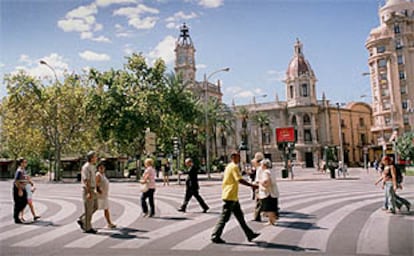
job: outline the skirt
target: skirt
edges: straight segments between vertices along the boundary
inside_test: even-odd
[[[109,207],[109,202],[108,198],[99,198],[97,199],[98,203],[98,209],[108,209]]]
[[[270,196],[266,197],[268,198],[261,199],[262,203],[261,210],[265,212],[273,212],[278,213],[278,198],[274,198]]]

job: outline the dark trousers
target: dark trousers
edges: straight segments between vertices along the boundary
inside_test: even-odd
[[[410,202],[404,198],[401,197],[396,194],[395,195],[395,199],[397,208],[401,208],[403,204],[404,205],[408,208],[407,209],[410,207]]]
[[[199,194],[199,192],[198,190],[187,187],[183,204],[182,203],[181,209],[185,210],[191,198],[192,197],[194,196],[197,200],[200,205],[203,209],[203,210],[207,210],[209,208],[203,199]]]
[[[247,225],[245,221],[243,211],[242,213],[241,207],[239,201],[231,201],[223,200],[224,202],[221,215],[219,220],[215,226],[214,230],[212,234],[212,239],[216,239],[220,238],[223,232],[225,225],[229,220],[231,216],[232,212],[233,213],[243,230],[247,238],[251,238],[254,234],[254,233]]]
[[[262,204],[262,201],[258,198],[256,198],[256,205],[254,213],[254,220],[257,221],[261,221]]]
[[[150,216],[153,216],[155,213],[154,199],[154,195],[155,189],[150,189],[146,192],[142,193],[141,198],[141,202],[142,210],[144,214],[148,214],[148,207],[146,201],[147,197],[149,201],[150,211]]]
[[[18,189],[15,184],[14,186],[13,184],[13,190],[14,208],[13,217],[15,222],[16,222],[20,221],[19,217],[19,213],[26,207],[27,203],[27,193],[25,189],[24,188],[22,189],[23,193],[22,197],[18,195]]]

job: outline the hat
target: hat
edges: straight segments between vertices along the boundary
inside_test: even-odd
[[[258,151],[255,155],[254,159],[259,163],[260,162],[264,159],[264,157],[263,153],[259,152]]]

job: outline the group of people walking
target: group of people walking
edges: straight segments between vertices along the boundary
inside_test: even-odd
[[[260,214],[267,216],[269,225],[274,225],[278,217],[278,190],[276,182],[276,174],[271,167],[271,161],[264,158],[262,153],[258,152],[252,162],[255,169],[255,178],[250,182],[242,177],[240,169],[240,153],[236,151],[231,154],[231,161],[225,169],[222,184],[222,196],[223,204],[220,216],[211,236],[211,242],[216,243],[226,243],[221,237],[225,226],[233,213],[243,230],[249,242],[261,235],[252,230],[246,223],[239,201],[239,184],[250,186],[254,191],[257,202],[255,219],[260,220]],[[98,231],[92,227],[92,216],[99,209],[103,209],[108,228],[116,228],[116,225],[112,222],[109,207],[109,181],[105,174],[105,166],[103,162],[99,162],[96,152],[92,151],[87,154],[87,161],[81,168],[82,197],[84,206],[84,213],[78,218],[77,223],[84,232],[94,234]],[[16,223],[22,223],[20,214],[28,203],[29,197],[26,185],[32,186],[30,191],[34,191],[33,183],[30,178],[25,172],[27,161],[23,159],[18,161],[19,168],[17,170],[13,187],[14,207],[14,219]],[[154,195],[156,188],[156,172],[153,159],[147,158],[144,162],[145,170],[140,180],[140,184],[145,184],[146,188],[142,191],[140,199],[143,217],[154,217],[155,213]],[[198,169],[191,158],[186,158],[185,162],[186,170],[181,174],[187,174],[185,195],[183,202],[177,210],[181,212],[186,212],[188,204],[192,197],[196,198],[204,214],[210,209],[199,193]],[[34,213],[34,207],[31,208],[35,220],[41,218]]]

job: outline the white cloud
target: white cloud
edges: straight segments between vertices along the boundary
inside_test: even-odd
[[[167,64],[173,63],[175,59],[174,49],[176,41],[176,39],[172,36],[166,36],[147,56],[153,60],[154,60],[158,58],[162,58],[165,62]]]
[[[0,68],[6,67],[5,66],[5,64],[0,62]]]
[[[247,89],[247,90],[244,88],[235,86],[233,87],[228,87],[224,89],[226,95],[232,95],[232,99],[236,101],[238,101],[236,99],[240,98],[244,98],[244,99],[248,98],[252,98],[256,96],[256,98],[257,98],[264,95],[263,90],[259,88],[253,89]]]
[[[221,6],[222,4],[223,6],[223,0],[200,0],[198,3],[199,5],[204,7],[207,8],[216,8]]]
[[[150,29],[154,27],[158,19],[157,17],[147,17],[143,19],[139,18],[140,17],[137,17],[130,19],[128,23],[137,29]]]
[[[83,6],[77,7],[79,8],[74,9],[66,14],[66,18],[71,19],[75,18],[86,19],[98,13],[96,4],[90,4],[92,5]]]
[[[116,37],[131,37],[133,36],[133,32],[132,31],[127,29],[121,25],[119,24],[115,24],[115,33]]]
[[[100,7],[106,7],[110,5],[117,4],[122,4],[137,3],[137,0],[96,0],[96,5]]]
[[[102,54],[87,50],[80,53],[79,52],[79,56],[83,59],[90,61],[108,61],[111,59],[109,55],[106,54]]]
[[[130,44],[128,44],[124,45],[123,53],[124,52],[126,56],[128,56],[133,55],[131,54],[135,52],[135,51]]]
[[[97,4],[89,4],[91,5],[81,6],[70,11],[66,14],[65,18],[58,21],[58,27],[67,32],[80,32],[80,39],[86,39],[98,42],[111,42],[111,40],[104,36],[94,36],[93,32],[95,32],[103,30],[103,25],[96,22],[96,17],[95,17],[98,13]]]
[[[85,20],[77,19],[66,19],[64,20],[59,20],[58,23],[58,27],[62,29],[65,32],[85,32],[90,31],[92,27],[91,24],[86,23]]]
[[[170,29],[175,29],[179,27],[179,23],[180,23],[184,20],[188,20],[193,19],[198,17],[198,15],[194,12],[188,13],[190,14],[186,14],[182,11],[180,11],[174,14],[174,15],[167,18],[164,20],[167,22],[166,27]]]
[[[158,14],[160,10],[153,8],[152,8],[142,4],[140,4],[135,7],[128,7],[120,8],[114,11],[113,14],[115,16],[124,16],[129,19],[128,20],[128,24],[137,29],[149,29],[153,28],[156,24],[156,23],[159,18],[155,16],[152,16],[142,17],[146,14]]]
[[[29,74],[29,75],[41,78],[48,78],[52,80],[56,79],[55,78],[55,73],[50,69],[51,66],[56,73],[58,79],[62,77],[64,72],[68,70],[69,66],[65,59],[61,56],[56,53],[52,53],[49,55],[43,57],[39,59],[33,59],[26,55],[21,55],[21,61],[23,58],[25,64],[21,66],[17,66],[12,74],[15,74],[19,70],[23,70]],[[42,64],[40,64],[40,60],[45,61],[50,67]]]

